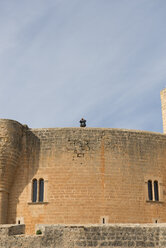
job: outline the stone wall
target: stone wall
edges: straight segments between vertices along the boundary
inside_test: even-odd
[[[166,135],[149,132],[116,129],[88,128],[54,128],[52,129],[30,129],[26,131],[23,156],[15,174],[15,179],[10,190],[9,200],[8,223],[15,223],[16,219],[26,224],[26,233],[34,233],[34,228],[36,223],[53,224],[98,224],[103,222],[108,223],[143,223],[166,222],[166,208],[165,204],[166,188]],[[35,177],[38,181],[42,177],[45,182],[45,189],[44,202],[40,202],[32,203],[32,181]],[[159,183],[159,201],[148,201],[147,180],[157,180]]]
[[[7,224],[9,225],[5,224],[7,225],[0,225],[0,238],[9,236],[18,235],[25,234],[25,225],[15,225]]]
[[[166,247],[166,225],[102,225],[104,226],[98,225],[88,226],[46,226],[45,229],[44,235],[42,239],[42,243],[43,247],[56,247],[61,248],[65,247],[66,248],[71,247],[69,248],[94,247],[137,247]]]
[[[36,236],[24,235],[8,236],[0,235],[0,247],[3,248],[54,248],[52,247],[61,248],[80,248],[85,247],[90,248],[94,247],[98,248],[101,247],[106,248],[111,247],[128,248],[126,247],[137,248],[152,248],[150,247],[159,248],[166,248],[166,224],[144,225],[118,225],[92,225],[78,226],[74,225],[70,226],[55,225],[49,226],[41,226],[36,227],[42,229],[44,234]]]
[[[0,119],[0,224],[6,224],[8,220],[8,202],[10,191],[10,189],[15,179],[15,175],[16,171],[19,166],[21,157],[22,157],[23,153],[23,144],[24,128],[21,124],[16,121],[8,120],[4,119]]]

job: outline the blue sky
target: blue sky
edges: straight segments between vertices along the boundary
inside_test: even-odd
[[[102,127],[136,129],[162,132],[162,120],[161,115],[160,92],[166,85],[166,0],[57,0],[1,0],[0,5],[0,113],[1,118],[14,119],[33,128],[42,127],[71,127],[79,126],[80,117],[87,119],[87,127]]]

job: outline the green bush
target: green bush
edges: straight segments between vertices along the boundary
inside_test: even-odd
[[[42,233],[42,231],[41,230],[37,230],[36,233],[36,235],[41,235]]]

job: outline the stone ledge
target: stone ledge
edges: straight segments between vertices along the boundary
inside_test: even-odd
[[[163,204],[165,202],[163,201],[156,201],[150,200],[146,200],[147,203],[156,204]]]
[[[28,202],[28,205],[44,205],[42,204],[46,205],[44,204],[49,204],[49,202]]]
[[[4,236],[8,236],[17,235],[25,234],[25,225],[23,224],[9,224],[7,225],[0,225],[0,237]]]

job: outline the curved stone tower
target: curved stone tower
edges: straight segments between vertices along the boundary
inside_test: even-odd
[[[15,121],[6,119],[0,119],[0,224],[6,224],[7,222],[8,200],[9,196],[10,188],[12,184],[17,166],[18,166],[21,153],[22,149],[22,141],[23,131],[24,127],[19,123]]]
[[[164,89],[160,92],[161,100],[162,113],[163,127],[163,132],[166,133],[166,89]]]

